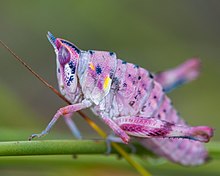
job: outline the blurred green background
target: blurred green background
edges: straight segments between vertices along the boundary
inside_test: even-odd
[[[117,53],[117,57],[139,65],[153,72],[161,71],[177,65],[191,57],[200,57],[202,62],[202,73],[198,80],[180,88],[169,94],[181,115],[191,125],[207,125],[215,128],[215,136],[212,140],[220,140],[219,130],[220,126],[220,114],[218,110],[220,97],[220,58],[220,21],[220,1],[209,0],[191,1],[169,1],[121,0],[65,1],[29,1],[1,0],[0,5],[0,38],[6,43],[36,71],[50,83],[57,87],[55,71],[55,53],[46,38],[47,31],[52,32],[56,37],[60,37],[71,41],[84,50],[92,49],[113,51]],[[35,132],[40,132],[48,123],[58,108],[66,104],[44,86],[19,64],[13,60],[11,55],[0,46],[0,140],[4,141],[11,140],[26,140],[29,135]],[[138,175],[125,161],[118,161],[110,157],[95,157],[96,162],[92,163],[93,157],[81,157],[77,160],[73,160],[69,156],[65,157],[46,157],[0,158],[0,175],[29,175],[33,170],[36,175],[71,175],[75,172],[75,175],[107,175],[114,168],[114,175]],[[72,138],[67,128],[61,119],[45,139],[55,139]],[[210,174],[215,175],[214,169],[216,161],[208,165],[193,169],[181,168],[183,173],[192,173],[202,175]],[[85,138],[100,138],[77,114],[74,118]],[[163,176],[166,171],[168,175],[176,175],[175,171],[168,171],[170,167],[181,167],[171,164],[167,166],[152,167],[152,173]],[[109,131],[107,127],[98,120],[95,121]],[[91,112],[87,111],[88,115],[95,119]],[[51,162],[56,166],[54,171]],[[168,167],[165,171],[162,169]],[[28,163],[28,167],[24,166]]]

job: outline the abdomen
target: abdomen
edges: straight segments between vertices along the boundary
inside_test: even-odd
[[[205,148],[203,143],[187,139],[177,139],[153,138],[151,139],[138,139],[139,142],[145,147],[151,150],[156,154],[164,157],[174,162],[184,165],[199,165],[205,162],[208,158],[208,154]],[[156,88],[161,86],[156,82],[154,88],[151,92],[150,98],[145,103],[146,108],[142,113],[147,116],[150,115],[152,117],[167,121],[172,123],[181,125],[188,126],[182,118],[180,118],[177,112],[173,106],[169,98],[163,93],[158,92],[160,88]]]
[[[186,126],[186,124],[183,119],[180,118],[175,109],[172,105],[170,99],[166,95],[162,89],[161,85],[155,81],[150,73],[146,70],[135,65],[118,60],[110,92],[104,99],[102,103],[103,110],[105,110],[109,114],[111,118],[115,118],[123,116],[140,116],[148,118],[152,117],[167,121],[169,122]],[[204,163],[208,156],[203,144],[199,142],[186,139],[166,139],[162,138],[148,139],[143,139],[137,139],[143,146],[151,150],[158,155],[162,156],[174,162],[179,163],[183,165],[198,165]]]

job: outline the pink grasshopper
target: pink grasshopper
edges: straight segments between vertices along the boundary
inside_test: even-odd
[[[155,153],[177,163],[184,165],[198,165],[204,163],[208,156],[207,152],[201,142],[208,142],[213,135],[213,129],[205,126],[190,127],[181,119],[172,105],[170,100],[165,93],[173,89],[179,85],[190,81],[194,79],[198,76],[199,62],[197,59],[191,59],[174,69],[157,74],[154,76],[148,71],[136,65],[117,59],[116,54],[112,52],[90,50],[86,51],[81,50],[69,41],[59,38],[55,38],[49,31],[47,36],[56,53],[57,75],[60,92],[73,104],[59,109],[50,122],[44,131],[39,134],[33,134],[30,138],[30,140],[36,137],[41,137],[47,134],[51,128],[62,115],[75,136],[80,137],[80,134],[72,120],[70,118],[76,111],[89,108],[107,124],[120,139],[125,143],[129,143],[131,137],[135,138],[145,147],[151,150]]]

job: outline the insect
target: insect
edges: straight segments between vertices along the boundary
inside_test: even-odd
[[[59,109],[54,116],[44,131],[38,134],[34,134],[29,138],[41,137],[47,134],[51,128],[60,117],[63,116],[70,128],[77,137],[80,137],[77,128],[70,119],[74,112],[87,108],[89,108],[108,125],[119,138],[125,143],[129,143],[131,137],[137,140],[145,147],[152,150],[155,153],[177,163],[184,165],[199,165],[206,161],[208,154],[201,142],[208,142],[213,135],[213,129],[206,126],[189,127],[179,116],[172,104],[166,93],[179,85],[190,81],[196,78],[199,72],[199,61],[195,59],[188,60],[183,64],[176,68],[154,75],[145,69],[117,58],[115,53],[106,51],[94,51],[96,50],[83,51],[70,42],[60,38],[55,38],[49,31],[47,36],[54,49],[56,54],[57,74],[58,83],[60,91],[72,104]]]

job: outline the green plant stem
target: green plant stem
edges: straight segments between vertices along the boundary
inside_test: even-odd
[[[106,142],[103,140],[39,140],[37,141],[16,141],[4,142],[0,142],[0,156],[14,156],[37,155],[63,155],[74,154],[78,155],[85,154],[105,154],[107,150]],[[211,142],[205,146],[207,147],[207,148],[211,157],[215,159],[220,159],[220,142]],[[134,144],[134,147],[135,145],[137,151],[136,151],[135,155],[139,155],[141,156],[145,155],[149,156],[153,156],[155,155],[151,152],[145,149],[138,144]],[[122,144],[116,144],[123,148],[126,152],[131,153],[131,149],[126,145]],[[111,154],[119,154],[119,152],[113,148],[111,152]]]
[[[85,155],[105,154],[107,150],[106,142],[103,140],[40,140],[36,141],[16,141],[4,142],[0,142],[0,156],[14,156],[47,155],[80,155],[87,154]],[[210,143],[206,145],[209,152],[210,153],[210,157],[216,160],[220,158],[220,142],[210,142]],[[135,143],[134,146],[136,147],[137,151],[134,155],[141,156],[155,156],[149,151],[148,151],[142,147],[138,144]],[[131,153],[131,149],[126,145],[122,144],[116,144],[118,145],[127,153]],[[139,169],[141,170],[137,170],[143,175],[150,175],[145,169],[142,174],[142,169]],[[118,150],[113,148],[111,154],[116,154],[120,155],[118,151],[116,151]],[[134,168],[139,168],[138,164],[137,167]]]
[[[74,154],[78,155],[83,154],[105,154],[107,150],[106,142],[102,140],[40,140],[38,141],[16,141],[4,142],[0,142],[0,156],[15,156],[36,155],[61,155]],[[141,154],[140,155],[144,154],[144,153],[143,149],[139,146],[137,146],[138,150],[137,154]],[[125,151],[130,152],[131,152],[131,149],[125,145],[121,144],[120,146],[122,146]],[[111,154],[120,154],[114,149],[113,148]],[[145,151],[145,154],[152,154],[151,152]]]

